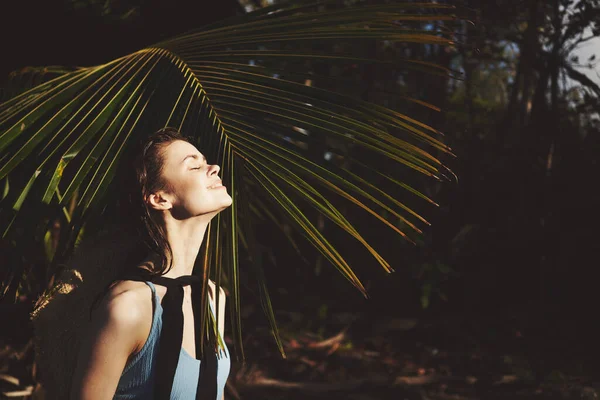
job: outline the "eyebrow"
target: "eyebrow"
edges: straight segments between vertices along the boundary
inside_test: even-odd
[[[189,158],[197,159],[198,158],[197,154],[191,154],[184,157],[184,159],[180,162],[182,163],[186,161]],[[206,157],[202,154],[202,156],[204,163],[207,163],[207,161]]]

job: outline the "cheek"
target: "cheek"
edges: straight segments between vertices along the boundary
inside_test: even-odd
[[[197,206],[207,201],[210,195],[209,190],[196,182],[190,182],[183,190],[182,197],[187,204]]]
[[[191,216],[209,213],[221,210],[231,205],[231,199],[226,188],[220,189],[208,189],[204,183],[199,180],[192,179],[180,183],[174,190],[176,194],[176,198],[174,206],[185,215]]]
[[[185,190],[185,195],[181,197],[183,198],[187,209],[193,212],[199,212],[199,213],[211,211],[210,209],[213,208],[218,197],[218,193],[202,185],[197,183],[192,183]]]
[[[173,184],[172,183],[173,205],[179,207],[188,208],[196,202],[200,198],[204,197],[206,194],[204,189],[198,182],[191,179],[182,179]]]

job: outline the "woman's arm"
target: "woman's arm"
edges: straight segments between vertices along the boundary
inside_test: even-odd
[[[224,341],[224,335],[225,313],[225,306],[226,296],[224,291],[220,286],[219,289],[219,305],[218,303],[219,315],[218,328],[223,339]],[[225,400],[224,393],[222,399],[223,400]]]
[[[218,329],[222,338],[224,339],[225,312],[226,295],[223,289],[219,286],[219,294],[218,315],[218,319],[217,323]],[[212,293],[216,293],[215,287],[216,287],[215,283],[209,279],[209,286],[212,292]],[[216,294],[215,296],[212,302],[216,301]],[[224,394],[221,400],[225,400]]]
[[[130,355],[138,350],[141,327],[145,327],[146,318],[138,294],[133,291],[123,291],[116,295],[109,293],[93,313],[88,332],[82,343],[78,356],[77,365],[73,379],[70,397],[73,400],[109,400],[113,399],[120,377]]]
[[[219,302],[218,306],[219,314],[218,328],[221,335],[224,339],[224,335],[225,313],[225,308],[226,296],[224,291],[220,286],[219,289]]]
[[[218,329],[222,337],[224,336],[225,312],[225,307],[226,295],[223,289],[219,286],[219,294],[218,315],[218,319],[217,323]],[[210,279],[208,285],[212,296],[213,305],[216,300],[216,284]]]

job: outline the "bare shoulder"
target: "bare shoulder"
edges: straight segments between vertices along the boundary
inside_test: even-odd
[[[152,316],[152,292],[149,286],[143,282],[129,281],[119,281],[113,285],[106,296],[107,304],[107,309],[111,311],[117,317],[129,317],[137,323],[147,320],[151,322]]]
[[[97,323],[112,331],[116,334],[122,333],[127,335],[134,343],[134,351],[140,350],[140,344],[145,342],[151,328],[152,320],[152,295],[150,287],[143,282],[131,281],[117,281],[108,291],[105,297],[95,312]]]
[[[141,349],[151,328],[152,311],[151,292],[150,288],[142,282],[123,281],[113,284],[99,302],[92,312],[92,318],[88,328],[88,332],[83,338],[77,359],[77,367],[73,376],[71,398],[84,399],[98,399],[99,394],[104,394],[102,398],[108,398],[104,395],[115,392],[122,372],[132,355]]]
[[[146,295],[150,299],[149,293],[151,293],[151,290],[149,286],[143,282],[139,281],[125,280],[114,282],[109,291],[109,295],[115,298],[121,295],[132,296],[142,296]]]

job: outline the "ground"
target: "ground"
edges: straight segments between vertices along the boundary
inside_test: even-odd
[[[226,399],[339,399],[362,400],[378,399],[437,400],[453,399],[458,400],[487,399],[499,400],[542,399],[598,399],[600,380],[593,366],[592,349],[581,343],[566,342],[556,335],[533,336],[534,330],[520,318],[469,318],[457,315],[426,319],[378,317],[375,321],[367,316],[348,313],[330,316],[328,324],[322,324],[315,329],[305,328],[316,324],[307,323],[302,314],[288,312],[277,315],[287,359],[281,357],[268,328],[252,322],[251,318],[245,320],[244,346],[246,362],[233,361],[226,393]],[[0,345],[0,392],[17,399],[33,398],[24,394],[33,392],[35,383],[30,380],[34,348],[24,335],[10,337],[4,336]],[[23,324],[26,318],[4,313],[3,323]],[[235,354],[234,345],[227,336],[231,354]],[[17,329],[3,330],[2,334],[10,331],[14,335]]]

